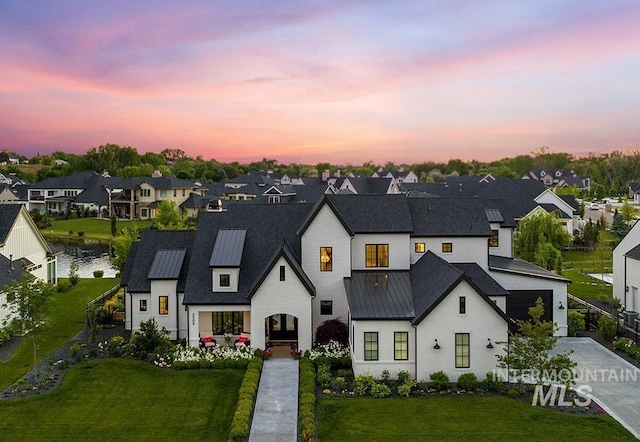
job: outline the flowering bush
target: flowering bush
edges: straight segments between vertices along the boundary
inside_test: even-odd
[[[187,346],[177,345],[172,356],[173,363],[178,362],[180,367],[194,365],[189,361],[195,361],[197,365],[201,360],[205,360],[209,362],[213,368],[233,367],[246,366],[244,362],[237,364],[226,364],[220,362],[225,360],[236,361],[246,361],[247,364],[253,355],[251,348],[243,344],[240,344],[236,347],[230,347],[216,346],[205,349]]]
[[[640,360],[640,345],[635,344],[635,343],[632,339],[624,338],[619,338],[614,341],[613,346],[616,350],[621,351],[628,354],[632,357],[636,359]]]
[[[329,358],[333,358],[337,359],[351,356],[349,347],[332,340],[325,344],[319,345],[310,350],[309,358],[313,361],[320,357]]]

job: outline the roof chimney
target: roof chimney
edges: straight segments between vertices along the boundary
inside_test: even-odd
[[[9,257],[10,263],[10,270],[14,270],[13,260],[13,256],[11,253]]]

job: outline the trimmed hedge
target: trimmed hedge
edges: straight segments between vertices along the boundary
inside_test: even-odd
[[[315,412],[316,396],[316,375],[314,363],[307,357],[300,358],[299,369],[299,411],[300,433],[301,438],[306,442],[314,441],[316,437]]]
[[[239,390],[239,395],[238,404],[232,420],[229,438],[233,441],[239,442],[245,440],[250,435],[250,428],[251,418],[258,389],[263,363],[262,357],[256,354],[248,363],[243,380]]]

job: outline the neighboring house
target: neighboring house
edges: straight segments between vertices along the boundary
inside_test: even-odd
[[[108,208],[109,195],[105,188],[113,179],[91,171],[84,171],[75,173],[65,177],[51,178],[46,179],[36,184],[29,186],[27,199],[28,210],[42,210],[50,213],[62,215],[68,214],[74,209],[76,204],[81,204],[94,211],[99,212]]]
[[[397,184],[393,178],[381,178],[365,177],[361,178],[349,177],[345,177],[340,183],[336,182],[333,186],[339,191],[347,191],[354,194],[366,195],[369,194],[396,194],[400,192]]]
[[[523,176],[522,179],[530,179],[540,181],[547,187],[553,188],[575,186],[580,190],[590,191],[591,187],[590,178],[581,177],[572,170],[568,169],[560,169],[550,168],[548,169],[532,169]]]
[[[184,180],[178,178],[157,176],[153,177],[138,177],[114,181],[107,189],[110,195],[109,216],[114,215],[119,218],[134,219],[149,219],[155,217],[155,211],[160,201],[167,200],[175,202],[178,207],[190,198],[190,194],[204,195],[207,189],[203,187],[197,182]]]
[[[0,186],[0,204],[13,203],[20,201],[20,198],[10,185],[6,184]]]
[[[640,205],[640,183],[633,182],[635,183],[630,183],[628,187],[629,188],[628,197],[633,200],[633,204],[636,205]]]
[[[372,176],[374,178],[388,178],[393,179],[395,184],[412,183],[418,183],[418,176],[414,172],[410,171],[405,171],[403,167],[397,170],[384,171],[381,167],[378,171],[373,173]]]
[[[23,204],[4,204],[0,210],[0,273],[0,290],[6,285],[20,280],[26,271],[38,278],[53,284],[57,284],[57,257],[36,226]],[[3,319],[2,314],[7,314],[8,310],[0,311],[0,325]],[[0,293],[0,305],[6,302]]]
[[[636,312],[640,311],[640,223],[636,222],[632,228],[622,239],[618,244],[613,251],[613,296],[620,300],[624,310]]]
[[[545,306],[545,317],[559,324],[558,335],[566,335],[567,279],[511,255],[514,219],[492,201],[475,198],[409,198],[404,195],[326,195],[315,204],[233,204],[219,212],[201,212],[196,232],[147,231],[133,247],[121,282],[125,288],[126,329],[137,330],[141,321],[154,317],[176,339],[186,338],[188,345],[197,346],[201,335],[212,334],[221,343],[224,331],[249,335],[252,347],[263,348],[268,344],[296,343],[301,350],[312,347],[314,330],[326,319],[341,318],[348,322],[355,374],[408,371],[417,379],[427,379],[431,372],[443,370],[454,380],[462,373],[471,371],[481,376],[496,367],[496,353],[502,350],[497,341],[505,341],[513,319],[526,319],[528,309],[541,296]]]

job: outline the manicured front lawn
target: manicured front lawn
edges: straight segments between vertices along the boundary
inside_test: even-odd
[[[240,370],[192,370],[178,371],[162,369],[137,361],[122,359],[106,359],[76,365],[66,373],[59,387],[50,393],[23,399],[0,401],[0,433],[4,440],[200,440],[227,441],[230,423],[237,404],[238,392],[244,373]]]
[[[323,441],[401,441],[448,440],[504,441],[585,440],[630,441],[635,440],[618,422],[607,416],[584,417],[531,406],[525,402],[501,396],[489,397],[449,397],[376,399],[372,398],[339,398],[318,400],[318,438]]]
[[[37,355],[39,360],[49,355],[71,338],[84,329],[86,325],[86,307],[88,302],[94,299],[114,286],[119,284],[119,280],[111,278],[94,278],[92,279],[80,279],[79,284],[69,292],[63,293],[56,293],[51,300],[50,308],[47,321],[43,326],[40,332],[39,349]],[[2,390],[24,375],[27,371],[33,367],[33,348],[31,339],[27,336],[11,359],[0,364],[0,390]]]
[[[79,238],[77,232],[82,231],[84,232],[83,238],[87,238],[109,240],[113,238],[111,234],[111,223],[109,219],[86,218],[78,218],[74,219],[62,220],[54,221],[52,226],[41,230],[41,233],[47,237],[68,237]],[[116,226],[118,233],[125,228],[133,229],[138,228],[142,229],[147,228],[152,224],[152,220],[118,220]]]

